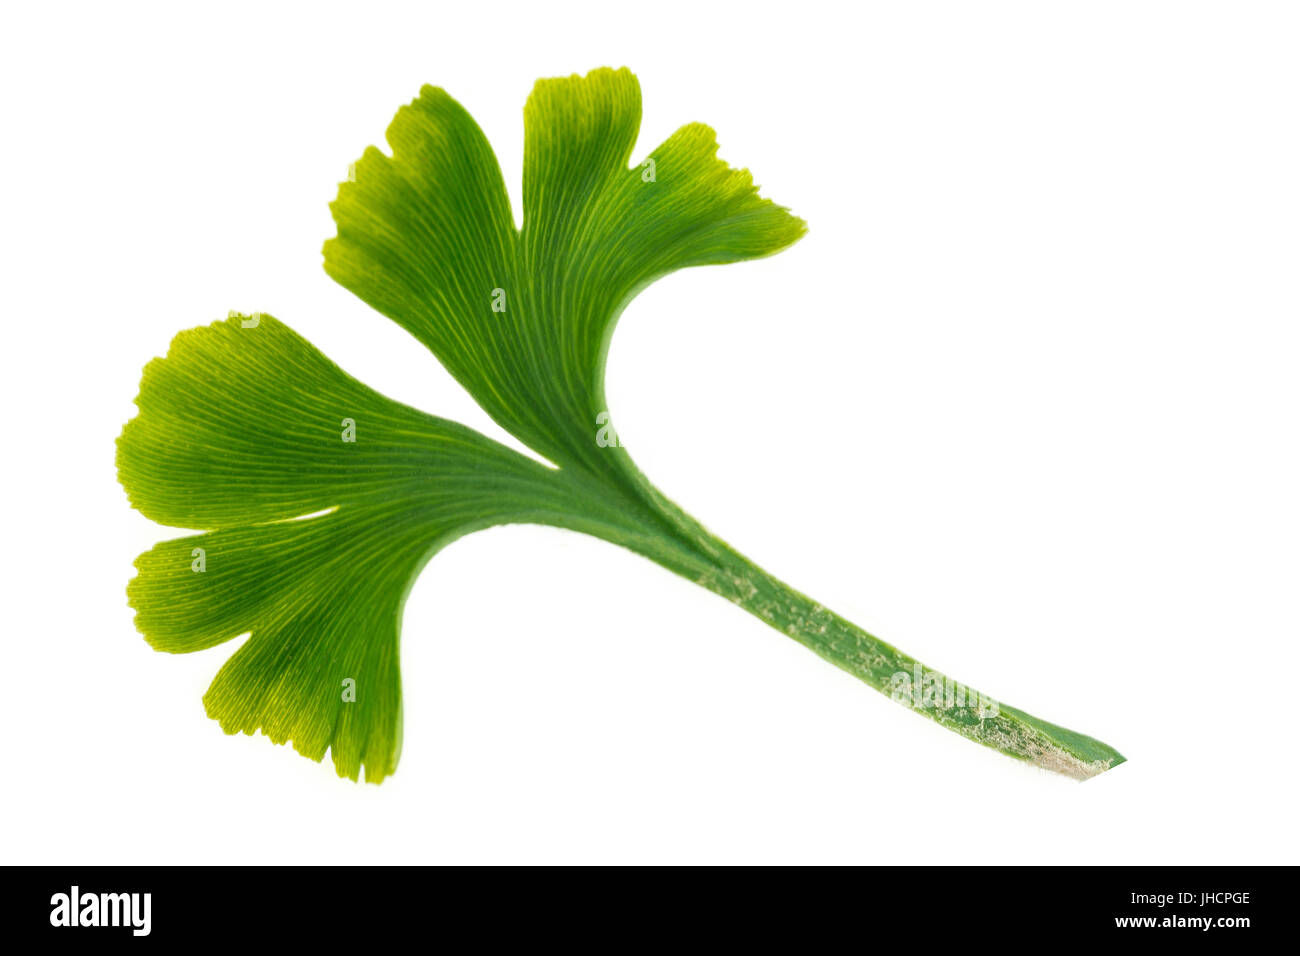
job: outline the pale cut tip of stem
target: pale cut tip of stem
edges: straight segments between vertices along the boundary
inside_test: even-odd
[[[1031,758],[1031,763],[1039,768],[1081,781],[1088,780],[1110,769],[1118,763],[1114,759],[1083,760],[1059,748],[1051,748]],[[1122,757],[1118,762],[1124,762]]]
[[[1042,769],[1080,781],[1088,780],[1126,762],[1126,758],[1112,747],[1096,739],[1053,724],[1014,708],[1002,705],[1001,715],[1010,720],[1015,730],[1015,741],[1008,740],[1000,735],[995,739],[980,740],[1010,755],[1019,757]]]

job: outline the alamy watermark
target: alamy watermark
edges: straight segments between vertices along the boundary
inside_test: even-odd
[[[976,710],[980,719],[998,717],[999,707],[997,701],[982,694],[935,671],[927,671],[920,662],[915,662],[911,672],[899,671],[892,674],[890,682],[890,697],[896,702],[915,708],[932,708],[941,709],[968,708]]]
[[[72,885],[69,893],[56,893],[51,898],[50,925],[57,927],[130,927],[134,936],[149,936],[151,929],[151,893],[104,893],[82,892],[79,886]]]

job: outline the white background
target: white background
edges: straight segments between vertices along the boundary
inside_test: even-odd
[[[9,9],[1,25],[3,345],[3,863],[435,862],[1294,863],[1300,568],[1300,17],[1291,3],[669,4],[239,5]],[[357,785],[260,737],[225,737],[199,700],[232,645],[188,657],[153,653],[134,630],[124,591],[135,555],[171,532],[131,511],[113,473],[114,437],[131,415],[141,367],[179,331],[242,309],[286,320],[351,373],[394,398],[505,438],[417,342],[325,277],[319,256],[338,179],[425,82],[444,86],[472,112],[494,144],[519,208],[523,102],[535,78],[626,64],[640,76],[646,107],[639,156],[688,120],[714,125],[726,160],[752,168],[765,193],[809,220],[809,236],[774,259],[676,274],[645,292],[625,313],[609,359],[609,396],[620,434],[643,470],[685,508],[772,572],[919,658],[1028,711],[1114,744],[1130,762],[1083,785],[1017,763],[915,717],[712,594],[603,542],[533,526],[496,529],[460,541],[430,563],[407,604],[403,643],[405,746],[398,774],[380,787]]]

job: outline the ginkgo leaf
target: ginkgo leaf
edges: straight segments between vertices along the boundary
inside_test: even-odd
[[[333,278],[420,338],[498,423],[554,462],[606,473],[624,462],[595,443],[596,417],[606,411],[603,390],[604,357],[616,318],[637,291],[669,272],[690,266],[733,262],[772,254],[795,242],[806,230],[803,222],[759,195],[748,171],[732,169],[717,158],[714,132],[701,124],[686,125],[634,167],[629,165],[642,117],[639,85],[630,71],[601,69],[584,76],[539,81],[525,108],[524,221],[517,232],[496,158],[472,118],[442,90],[426,86],[414,102],[400,110],[387,132],[392,158],[373,148],[367,150],[332,206],[339,234],[325,245],[325,268]]]
[[[618,316],[638,290],[675,269],[756,258],[781,250],[804,234],[803,222],[759,195],[750,176],[719,161],[712,129],[688,124],[638,161],[632,158],[640,125],[640,89],[630,71],[601,69],[581,77],[539,81],[525,109],[524,222],[516,229],[498,163],[477,124],[447,93],[427,86],[387,130],[391,156],[369,148],[333,206],[339,234],[324,247],[327,273],[424,342],[495,420],[555,466],[528,458],[463,427],[394,403],[352,379],[293,332],[269,316],[239,317],[178,335],[169,354],[145,368],[139,411],[119,440],[118,471],[134,505],[154,520],[207,533],[162,543],[141,557],[128,593],[140,628],[159,650],[190,652],[248,633],[205,695],[205,706],[227,731],[263,732],[318,760],[329,750],[341,775],[378,780],[394,770],[400,743],[399,627],[404,598],[425,562],[450,540],[490,525],[528,521],[580,531],[628,548],[727,598],[849,673],[939,724],[1013,757],[1083,780],[1124,760],[1112,747],[1013,709],[931,670],[768,574],[712,534],[646,480],[614,434],[604,395],[604,360]]]
[[[575,492],[559,474],[464,427],[394,403],[351,378],[276,319],[239,316],[178,335],[167,356],[147,366],[137,401],[141,413],[127,425],[118,443],[118,472],[134,505],[156,521],[210,532],[161,543],[140,557],[128,592],[142,633],[159,650],[183,652],[207,648],[245,633],[252,634],[220,672],[204,700],[208,711],[228,731],[263,732],[317,760],[330,748],[339,773],[355,778],[364,764],[367,780],[381,780],[396,764],[400,725],[399,626],[403,600],[420,568],[437,549],[468,531],[499,523],[527,521],[582,528],[585,521],[573,518]],[[584,513],[603,518],[598,502],[586,500]]]

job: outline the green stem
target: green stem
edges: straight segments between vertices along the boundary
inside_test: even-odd
[[[1031,716],[948,678],[853,624],[761,569],[715,536],[643,480],[642,492],[682,544],[682,551],[667,560],[661,546],[652,554],[628,540],[618,541],[732,602],[899,703],[972,740],[1045,769],[1083,781],[1125,761],[1124,757],[1107,744]]]

